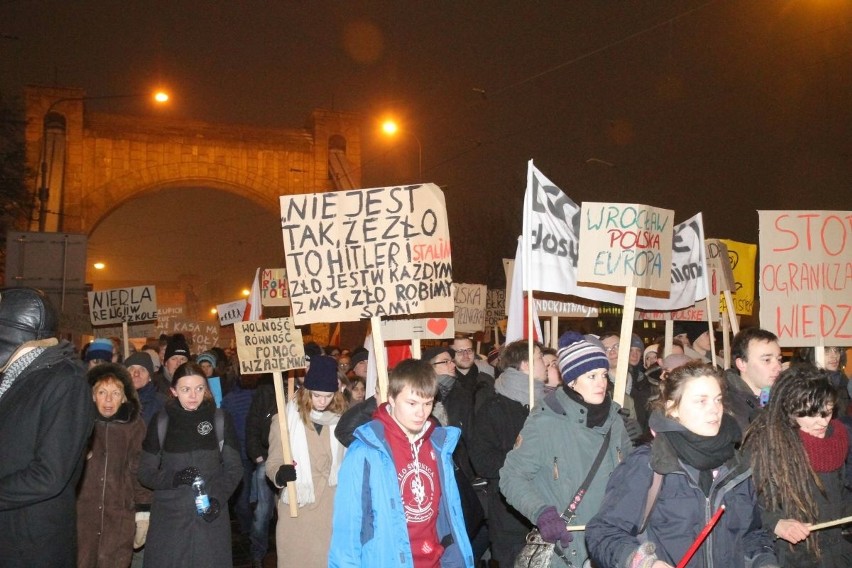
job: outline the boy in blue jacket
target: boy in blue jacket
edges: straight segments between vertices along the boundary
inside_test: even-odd
[[[329,567],[355,566],[424,568],[451,567],[473,567],[473,555],[465,528],[459,493],[453,470],[452,454],[461,432],[455,427],[438,427],[430,416],[438,381],[431,364],[418,360],[404,360],[389,374],[388,401],[378,407],[371,421],[358,428],[341,467],[335,500]]]

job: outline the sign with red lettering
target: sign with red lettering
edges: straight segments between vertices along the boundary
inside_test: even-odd
[[[261,271],[261,304],[264,306],[290,306],[289,292],[286,277],[286,270],[283,268],[268,268]]]
[[[762,327],[777,334],[781,346],[844,346],[852,343],[852,211],[759,211],[760,249],[759,291],[760,295],[760,322]]]
[[[287,274],[293,317],[297,325],[319,322],[355,321],[372,317],[453,311],[452,272],[450,239],[443,193],[437,185],[429,183],[412,185],[280,197],[282,230]]]
[[[581,207],[578,270],[578,281],[622,287],[633,286],[650,290],[669,291],[671,287],[671,272],[674,211],[636,204],[622,204],[591,202],[584,202]]]

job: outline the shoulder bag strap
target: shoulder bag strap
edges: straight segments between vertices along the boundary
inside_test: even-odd
[[[657,499],[661,486],[663,480],[663,476],[654,470],[652,482],[649,488],[641,524],[639,528],[638,534],[645,532],[648,522],[650,514],[653,509]]]
[[[597,472],[610,443],[612,428],[607,431],[600,449],[586,477],[580,486],[574,497],[570,501],[567,507],[560,517],[567,522],[575,516],[575,512]]]

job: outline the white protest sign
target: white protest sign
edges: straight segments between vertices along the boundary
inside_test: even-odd
[[[449,317],[434,316],[436,317],[381,319],[381,332],[383,341],[412,340],[433,340],[453,338],[455,334],[454,319]]]
[[[231,302],[220,304],[216,306],[220,326],[224,326],[232,324],[242,320],[248,302],[244,299]]]
[[[487,287],[483,285],[454,283],[454,299],[455,307],[454,314],[455,330],[460,333],[474,333],[485,330],[485,317],[487,293]]]
[[[671,266],[674,211],[638,204],[623,204],[592,202],[584,202],[581,209],[580,244],[577,277],[579,281],[619,287],[633,287],[668,292],[671,286]]]
[[[852,343],[852,235],[852,211],[795,211],[759,211],[760,293],[760,326],[778,335],[780,346],[845,346]]]
[[[152,285],[88,292],[88,300],[92,325],[102,325],[128,323],[157,320],[157,314],[156,288]]]
[[[282,230],[292,312],[297,325],[318,322],[352,321],[381,316],[453,311],[451,249],[444,197],[440,187],[428,184],[367,189],[280,197]]]
[[[487,289],[486,302],[485,325],[488,327],[492,327],[505,318],[507,314],[506,309],[506,290],[502,289]]]
[[[575,302],[552,298],[546,298],[534,297],[536,312],[539,317],[554,317],[576,318],[597,317],[599,312],[597,305],[586,305]],[[515,263],[514,259],[503,259],[503,265],[507,280],[507,292],[511,294],[511,286],[514,276],[514,269]]]
[[[234,323],[237,353],[241,373],[283,372],[288,370],[306,367],[304,348],[301,332],[296,326],[292,318],[274,318],[261,320]]]
[[[262,269],[260,285],[261,291],[261,304],[264,306],[290,306],[289,292],[286,277],[286,270],[283,268],[270,268],[268,269]]]

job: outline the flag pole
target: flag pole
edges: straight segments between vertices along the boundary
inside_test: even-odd
[[[534,299],[531,287],[531,274],[532,241],[530,233],[531,213],[532,199],[528,204],[525,196],[523,213],[524,219],[522,235],[523,241],[523,287],[527,294],[527,326],[526,333],[528,344],[528,370],[529,404],[530,413],[534,408],[534,344],[533,321],[534,309],[533,305]],[[527,194],[532,186],[533,160],[529,160],[527,178]]]

